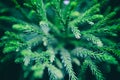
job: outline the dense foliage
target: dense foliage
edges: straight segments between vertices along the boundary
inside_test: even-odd
[[[93,75],[92,80],[105,80],[106,78],[104,74],[109,73],[112,65],[117,66],[119,71],[120,66],[119,62],[120,58],[119,34],[120,30],[120,19],[118,15],[120,11],[120,7],[118,6],[113,7],[109,6],[109,0],[100,0],[102,1],[96,0],[27,0],[23,1],[12,0],[15,6],[8,7],[1,2],[0,5],[1,10],[0,11],[0,31],[5,30],[4,35],[0,39],[0,44],[2,51],[2,57],[0,57],[0,62],[4,62],[10,59],[12,59],[17,63],[21,64],[24,71],[24,79],[33,80],[40,79],[44,80],[48,79],[44,75],[48,75],[50,80],[88,80],[86,73],[89,72]]]

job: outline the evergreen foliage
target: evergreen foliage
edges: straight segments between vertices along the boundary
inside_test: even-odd
[[[86,80],[85,72],[89,69],[94,76],[96,80],[106,80],[103,72],[101,69],[103,63],[110,66],[114,65],[118,66],[120,58],[120,48],[117,43],[114,39],[119,37],[120,23],[119,24],[120,18],[115,17],[118,13],[120,11],[119,7],[115,7],[113,11],[108,4],[107,10],[102,10],[103,6],[107,3],[108,0],[98,1],[100,0],[68,0],[68,4],[64,2],[67,0],[24,0],[23,4],[21,4],[16,0],[11,1],[16,5],[11,10],[5,7],[0,11],[0,21],[3,21],[4,23],[0,23],[0,29],[5,31],[4,35],[0,39],[0,46],[3,50],[4,57],[0,58],[0,61],[3,62],[6,60],[6,56],[9,58],[8,56],[13,55],[10,59],[13,58],[16,63],[22,64],[24,71],[28,73],[28,74],[25,78],[31,75],[28,71],[32,71],[32,80],[39,79],[44,79],[44,74],[49,74],[49,80],[64,80],[62,79],[69,80]],[[9,13],[9,12],[13,14],[9,15],[3,15],[3,13]],[[76,66],[79,67],[78,73],[76,70]],[[6,22],[10,25],[5,25]],[[2,4],[1,2],[0,8]],[[25,72],[23,75],[25,76]],[[75,65],[72,64],[77,64]]]

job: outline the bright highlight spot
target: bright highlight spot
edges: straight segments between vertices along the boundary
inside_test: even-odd
[[[64,4],[67,5],[71,2],[68,0],[64,0]]]

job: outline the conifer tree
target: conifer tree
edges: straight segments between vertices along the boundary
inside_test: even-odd
[[[105,80],[104,71],[101,70],[102,64],[104,63],[109,66],[114,65],[119,66],[119,62],[120,52],[118,44],[112,39],[119,36],[118,33],[120,29],[120,18],[115,18],[119,11],[120,11],[120,7],[113,8],[107,4],[106,10],[103,10],[103,6],[110,1],[106,0],[98,1],[100,0],[25,0],[22,4],[16,0],[12,0],[12,3],[14,3],[14,8],[10,8],[4,7],[0,10],[1,15],[0,17],[0,21],[6,22],[10,25],[0,24],[0,29],[3,29],[5,31],[3,36],[0,39],[0,45],[3,50],[4,57],[1,58],[1,62],[4,62],[5,60],[14,58],[15,63],[21,63],[25,72],[24,75],[27,75],[23,78],[25,78],[32,74],[32,80],[39,79],[45,79],[44,74],[49,74],[49,80],[86,80],[86,76],[85,73],[89,70],[96,80]],[[9,15],[5,15],[2,13],[12,13]],[[0,6],[5,5],[1,3]],[[1,12],[6,11],[7,12]]]

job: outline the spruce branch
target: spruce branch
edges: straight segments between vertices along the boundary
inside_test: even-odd
[[[114,32],[113,33],[113,34],[117,32],[114,31],[119,31],[120,29],[120,25],[118,24],[117,24],[110,26],[108,24],[108,26],[96,29],[91,29],[93,30],[90,29],[85,31],[81,31],[81,34],[87,33],[88,34],[100,33],[104,33],[105,35],[109,34],[112,35],[110,33]]]
[[[116,12],[112,12],[108,14],[105,18],[101,20],[92,27],[91,29],[96,29],[100,28],[106,24],[107,22],[107,20],[108,22],[110,18],[111,19],[114,15],[115,17]]]
[[[24,17],[27,21],[31,21],[30,20],[28,17],[26,12],[17,1],[18,0],[12,0],[15,5],[18,10],[19,8],[19,10]]]
[[[23,45],[24,41],[24,40],[20,38],[20,35],[16,35],[16,34],[12,32],[6,31],[5,34],[6,35],[1,38],[1,41],[4,41],[4,43],[0,44],[4,46],[3,53],[4,53],[15,52],[13,51],[18,52],[19,51],[22,46],[23,48],[24,43]]]
[[[84,75],[88,67],[87,60],[85,59],[82,64],[80,69],[79,78],[77,79],[84,80],[85,80],[85,76]]]
[[[72,80],[77,80],[77,77],[76,77],[72,67],[72,62],[71,61],[70,54],[67,50],[63,49],[62,49],[60,54],[61,54],[62,63],[63,63],[66,68],[66,70],[69,75],[69,79]]]
[[[96,65],[89,59],[88,58],[87,63],[92,72],[95,76],[97,80],[105,80],[105,77],[104,79],[103,75]]]
[[[81,15],[77,18],[75,19],[71,22],[69,23],[76,24],[77,24],[81,22],[83,18],[84,19],[86,17],[90,16],[98,12],[99,10],[100,4],[97,4],[95,5],[89,9],[85,12],[84,11],[83,15]]]
[[[63,76],[63,75],[61,71],[53,65],[49,64],[51,65],[46,66],[48,67],[48,70],[50,77],[49,79],[52,80],[59,80],[64,77]]]
[[[62,13],[63,13],[62,8],[61,10],[60,3],[61,3],[60,0],[53,0],[53,2],[51,2],[51,4],[53,8],[54,11],[56,12],[58,20],[60,21],[60,25],[61,23],[64,27],[65,25],[65,20]]]
[[[46,68],[45,64],[42,64],[39,63],[35,64],[35,65],[31,67],[32,71],[34,71],[33,75],[34,75],[35,78],[42,78],[43,77],[44,69]]]
[[[36,10],[35,10],[38,14],[39,16],[40,14],[40,18],[41,16],[43,21],[47,21],[46,11],[45,4],[44,5],[43,0],[31,0],[31,3],[34,4],[32,5],[36,7]]]
[[[103,15],[97,14],[92,16],[82,19],[83,20],[79,23],[83,24],[87,22],[88,24],[93,25],[94,25],[94,21],[98,21],[102,19],[103,19]]]
[[[25,42],[24,41],[19,34],[15,34],[15,33],[10,31],[6,31],[4,34],[6,35],[2,37],[1,40],[6,40],[10,39],[11,40],[17,40],[21,42]]]
[[[5,20],[10,22],[17,23],[25,24],[25,21],[18,19],[12,16],[0,16],[0,20]]]
[[[72,52],[73,55],[84,58],[88,57],[88,56],[97,60],[102,61],[103,61],[114,64],[118,64],[117,60],[112,56],[105,53],[97,53],[81,47],[77,47],[79,48],[75,48]]]
[[[92,42],[92,43],[97,45],[98,47],[102,47],[103,45],[102,41],[97,37],[91,34],[83,34],[83,38],[85,38],[87,40]]]
[[[32,48],[40,44],[41,42],[42,44],[42,36],[38,35],[39,36],[36,36],[33,38],[27,41],[26,40],[26,44],[27,44],[29,48]]]
[[[72,67],[72,64],[69,52],[66,50],[62,49],[61,52],[61,58],[63,63],[66,68],[67,73],[68,72],[70,80],[77,80],[77,77],[76,77]]]
[[[93,64],[93,62],[90,58],[86,58],[83,63],[81,67],[81,73],[78,75],[80,76],[79,79],[81,80],[85,79],[84,76],[84,74],[88,66],[91,70],[93,75],[95,75],[96,79],[99,80],[105,80],[105,77],[104,79],[103,75],[96,65],[94,62]]]
[[[77,39],[80,39],[81,36],[80,31],[81,30],[77,29],[79,28],[71,24],[69,24],[69,26],[71,29],[71,30]]]

